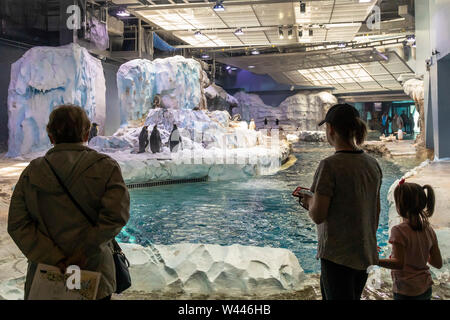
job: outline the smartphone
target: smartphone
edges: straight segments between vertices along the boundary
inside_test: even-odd
[[[300,186],[294,190],[292,194],[295,197],[299,197],[300,199],[303,195],[304,194],[310,195],[312,198],[313,194],[309,188],[300,187]]]

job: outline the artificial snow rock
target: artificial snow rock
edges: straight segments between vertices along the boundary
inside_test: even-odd
[[[34,47],[27,51],[19,60],[12,64],[11,71],[11,79],[8,91],[8,121],[9,133],[8,152],[7,156],[14,157],[48,149],[51,145],[47,136],[46,127],[51,111],[58,105],[67,103],[78,105],[84,108],[90,119],[100,124],[100,128],[104,127],[106,109],[105,100],[105,81],[101,61],[91,56],[86,49],[76,44],[70,44],[62,47]]]
[[[181,243],[172,245],[154,245],[150,247],[144,247],[134,244],[120,244],[131,265],[130,270],[133,281],[130,291],[153,292],[183,292],[191,294],[209,294],[213,293],[229,295],[256,294],[260,295],[284,292],[288,290],[299,290],[305,277],[304,273],[295,255],[288,249],[237,245],[225,246],[210,244]]]
[[[192,59],[187,59],[181,56],[168,57],[170,58],[158,59],[152,61],[144,59],[137,59],[129,61],[121,66],[117,74],[117,81],[120,104],[121,125],[126,125],[129,120],[136,120],[144,118],[152,107],[154,96],[159,94],[162,100],[161,105],[166,108],[171,109],[192,109],[199,106],[203,97],[201,75],[202,70],[200,63]]]
[[[320,130],[318,124],[324,117],[330,106],[337,103],[337,99],[330,93],[325,91],[321,92],[315,92],[305,91],[307,92],[298,93],[287,98],[277,107],[265,105],[261,98],[255,94],[250,94],[243,92],[236,93],[234,97],[239,101],[238,107],[233,108],[233,115],[240,114],[242,119],[249,121],[253,118],[257,128],[264,128],[264,120],[267,119],[268,123],[267,128],[276,128],[276,119],[279,119],[279,126],[285,130],[294,131]]]

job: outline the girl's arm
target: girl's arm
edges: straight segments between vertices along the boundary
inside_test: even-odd
[[[401,244],[395,243],[391,244],[393,245],[392,254],[393,258],[385,259],[379,259],[378,265],[382,267],[395,270],[399,270],[403,269],[405,252],[404,248]]]
[[[430,257],[428,261],[430,265],[438,269],[442,268],[442,264],[443,265],[441,253],[438,244],[437,239],[436,239],[430,251]]]

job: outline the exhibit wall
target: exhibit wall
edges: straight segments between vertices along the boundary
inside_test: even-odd
[[[0,43],[0,54],[1,58],[0,63],[0,129],[0,152],[7,152],[8,140],[8,109],[7,105],[8,95],[8,87],[10,82],[11,64],[18,60],[28,49],[25,49]]]

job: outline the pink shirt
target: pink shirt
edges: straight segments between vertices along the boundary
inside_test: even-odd
[[[389,243],[397,243],[401,245],[405,248],[404,266],[402,270],[392,270],[391,273],[393,281],[393,292],[409,296],[416,296],[422,294],[432,286],[433,282],[431,278],[431,274],[427,265],[430,255],[430,251],[433,245],[437,243],[436,235],[433,229],[428,226],[422,231],[414,231],[406,221],[392,228]]]

